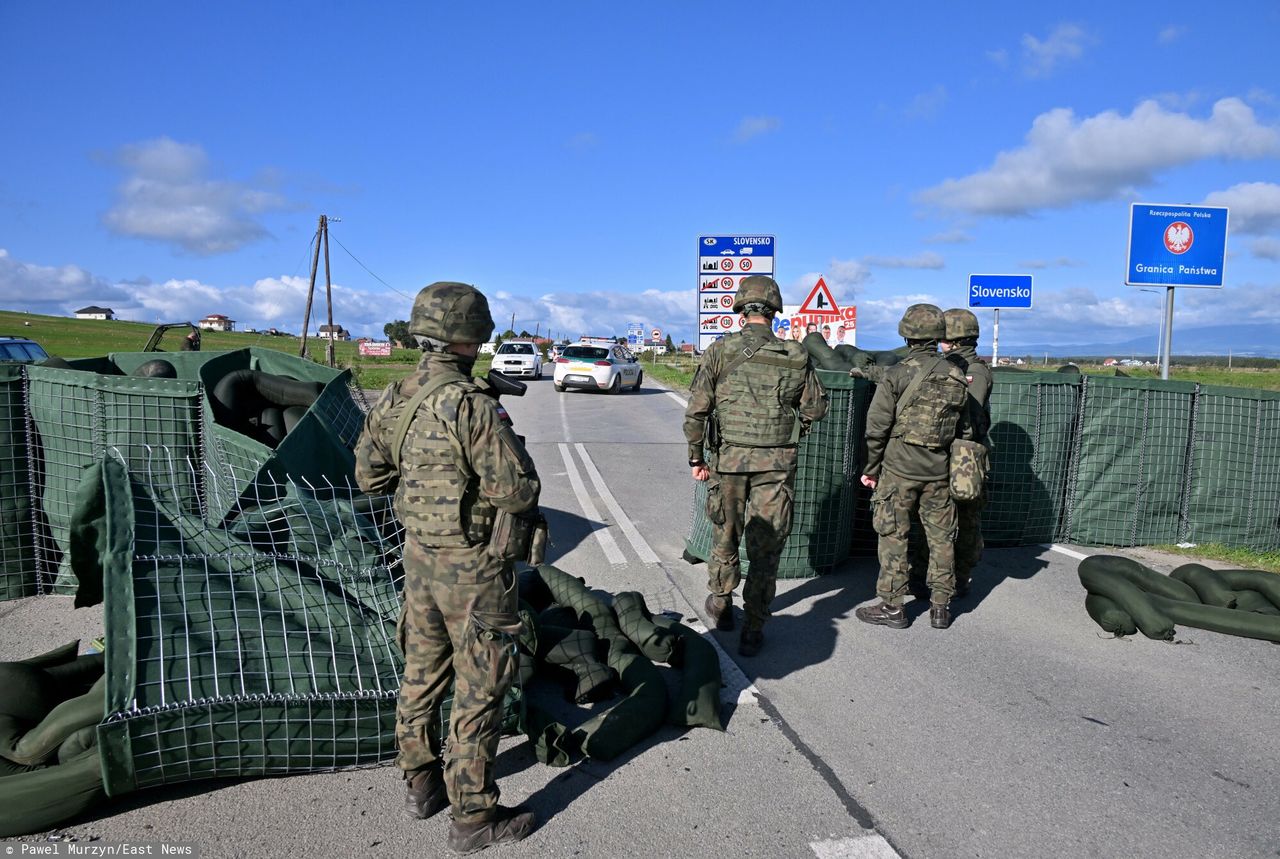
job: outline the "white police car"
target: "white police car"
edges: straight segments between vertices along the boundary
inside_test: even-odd
[[[569,388],[601,390],[616,394],[625,387],[637,392],[642,385],[643,374],[634,356],[624,346],[581,342],[566,347],[556,361],[553,378],[555,390],[562,392]]]

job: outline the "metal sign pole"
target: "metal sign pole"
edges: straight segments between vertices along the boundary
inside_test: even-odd
[[[1163,354],[1161,360],[1161,378],[1165,380],[1169,379],[1169,370],[1171,350],[1172,331],[1174,310],[1174,297],[1175,289],[1172,285],[1166,288],[1166,297],[1163,339]]]
[[[999,330],[1000,308],[994,308],[993,345],[992,366],[998,366],[998,344]]]

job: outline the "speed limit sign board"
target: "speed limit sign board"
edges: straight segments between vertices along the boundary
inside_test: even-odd
[[[725,334],[740,329],[740,321],[736,315],[729,315],[742,279],[747,276],[759,274],[772,276],[775,272],[775,237],[771,235],[746,235],[712,236],[699,236],[698,245],[698,293],[697,300],[699,320],[698,347],[700,352]],[[718,294],[709,302],[702,293],[714,290]]]

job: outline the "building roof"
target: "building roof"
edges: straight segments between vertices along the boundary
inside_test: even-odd
[[[229,318],[225,315],[219,314],[208,314],[204,319],[209,320],[213,320],[218,319],[225,320]]]
[[[97,313],[114,313],[111,308],[100,307],[91,305],[75,311],[76,314]]]

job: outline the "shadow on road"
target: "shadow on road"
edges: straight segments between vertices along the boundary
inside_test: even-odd
[[[551,564],[559,564],[559,559],[571,552],[578,544],[588,539],[595,530],[606,528],[605,524],[593,521],[569,511],[544,506],[540,508],[548,522],[550,539],[546,552],[545,562]]]

